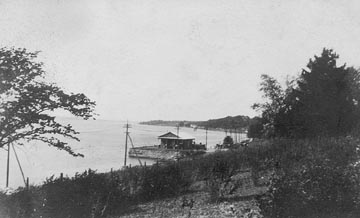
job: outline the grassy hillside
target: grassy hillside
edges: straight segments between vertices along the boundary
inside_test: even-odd
[[[359,159],[358,153],[359,138],[345,137],[347,138],[320,138],[312,140],[297,140],[283,139],[252,142],[248,147],[222,152],[217,152],[191,160],[172,162],[143,167],[139,166],[106,173],[97,173],[90,170],[70,178],[49,178],[42,186],[33,186],[28,190],[20,189],[11,195],[0,194],[0,217],[50,217],[54,218],[71,217],[81,218],[96,217],[117,217],[121,215],[132,213],[139,210],[138,205],[148,202],[180,196],[191,191],[201,190],[206,192],[209,197],[209,202],[235,202],[243,200],[233,195],[237,185],[236,178],[240,178],[244,169],[248,169],[256,187],[266,185],[268,189],[267,193],[256,196],[256,201],[264,217],[335,217],[355,217],[360,211],[360,169],[357,163]]]

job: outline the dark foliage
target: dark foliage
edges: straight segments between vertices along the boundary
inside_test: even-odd
[[[230,136],[226,136],[223,141],[223,144],[229,145],[233,145],[234,143],[234,141],[232,137]]]
[[[263,134],[263,122],[262,118],[258,117],[254,117],[251,121],[248,130],[247,137],[250,138],[261,138]]]
[[[97,174],[93,171],[90,170],[82,174],[78,174],[73,178],[66,178],[48,179],[46,183],[42,186],[41,191],[44,197],[43,209],[38,212],[42,214],[43,217],[83,217],[100,217],[116,211],[123,211],[130,204],[129,197],[126,192],[123,192],[119,176],[114,174],[107,175],[103,174]]]
[[[258,109],[262,112],[263,129],[262,132],[264,137],[294,137],[299,138],[323,136],[342,136],[348,134],[358,127],[360,116],[360,72],[352,68],[347,68],[345,65],[337,66],[338,55],[330,49],[324,49],[321,56],[316,56],[307,63],[307,69],[303,69],[301,75],[295,80],[289,81],[287,87],[284,91],[276,80],[266,75],[262,76],[261,90],[268,102],[261,104],[255,104],[253,108]]]
[[[184,191],[184,187],[187,187],[190,183],[189,176],[187,179],[184,175],[181,168],[176,164],[170,164],[160,167],[156,164],[148,170],[146,170],[141,184],[141,190],[139,194],[142,200],[148,200],[155,199],[172,196],[175,196]]]
[[[239,115],[240,116],[233,116],[235,117],[230,116],[222,118],[216,119],[211,119],[207,121],[205,121],[194,123],[197,125],[208,128],[217,129],[215,128],[228,129],[235,129],[240,130],[248,127],[251,119],[247,116],[243,116]]]
[[[342,138],[338,139],[330,138],[323,138],[316,140],[305,140],[301,142],[302,147],[296,153],[294,146],[298,146],[298,141],[292,142],[290,146],[286,146],[279,152],[283,153],[274,160],[279,163],[271,182],[268,193],[259,199],[261,209],[265,217],[325,217],[334,214],[341,215],[341,217],[357,217],[351,215],[358,214],[360,203],[360,179],[359,175],[360,169],[357,163],[359,157],[357,152],[359,140],[351,138]]]
[[[291,125],[286,124],[287,134],[303,137],[312,137],[322,135],[327,135],[334,136],[348,134],[357,124],[359,120],[359,98],[358,94],[360,90],[359,72],[352,68],[346,68],[345,65],[337,66],[338,55],[330,49],[324,49],[320,57],[317,56],[308,63],[307,67],[309,70],[304,69],[297,81],[297,88],[293,89],[291,95],[287,95],[286,108],[279,113],[278,123],[281,124],[285,120],[290,121]]]

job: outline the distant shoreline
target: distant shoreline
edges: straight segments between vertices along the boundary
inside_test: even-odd
[[[176,127],[178,126],[176,125],[163,123],[159,124],[153,124],[147,123],[148,121],[146,122],[139,122],[140,125],[158,126]],[[234,133],[236,132],[232,131],[229,131],[229,129],[219,128],[207,128],[207,130],[212,131],[225,132],[229,132]],[[196,131],[198,129],[202,130],[206,130],[206,127],[204,126],[198,126],[194,127],[188,126],[179,126],[182,128],[190,128],[195,130]],[[244,131],[237,131],[236,133],[245,134],[246,134],[246,131],[242,130]]]
[[[216,119],[212,119],[205,121],[197,121],[177,120],[173,120],[169,121],[163,120],[155,120],[145,121],[139,122],[139,124],[148,125],[165,126],[180,127],[189,127],[195,129],[205,129],[209,130],[229,132],[236,133],[246,133],[247,130],[253,118],[247,116],[239,115],[237,116],[229,116],[221,118]]]

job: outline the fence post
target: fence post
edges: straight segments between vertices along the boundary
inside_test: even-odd
[[[60,180],[62,183],[63,179],[63,173],[60,173]]]
[[[29,177],[27,177],[26,184],[26,189],[29,190]]]

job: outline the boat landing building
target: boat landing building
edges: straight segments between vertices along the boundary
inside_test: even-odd
[[[195,144],[194,139],[195,141],[195,138],[189,135],[184,134],[184,133],[177,135],[171,132],[169,132],[158,137],[159,140],[160,138],[160,146],[161,148],[174,149],[191,149],[193,148]]]

